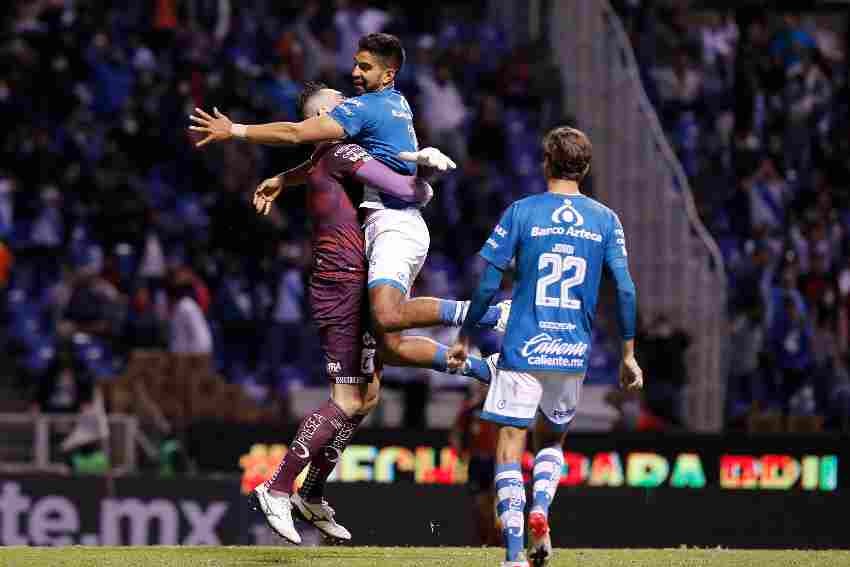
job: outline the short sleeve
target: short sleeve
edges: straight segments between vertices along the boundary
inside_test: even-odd
[[[617,215],[611,212],[611,226],[606,239],[605,246],[605,263],[611,269],[627,266],[627,251],[624,231],[621,223]]]
[[[340,125],[344,130],[348,138],[355,137],[365,128],[371,124],[371,118],[367,104],[358,97],[346,99],[332,110],[328,115]]]
[[[486,260],[498,268],[503,270],[509,265],[515,254],[519,237],[520,228],[517,221],[517,207],[515,203],[507,209],[480,251],[480,255]]]

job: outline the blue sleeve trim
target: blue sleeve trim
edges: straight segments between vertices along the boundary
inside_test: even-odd
[[[369,282],[367,286],[369,290],[370,289],[380,286],[384,285],[388,285],[395,288],[399,290],[406,295],[407,293],[407,289],[404,285],[397,281],[389,278],[381,278]]]
[[[533,418],[519,418],[501,415],[485,411],[480,414],[481,419],[502,425],[526,429],[533,423]]]
[[[521,467],[520,463],[516,462],[509,462],[505,463],[497,463],[495,467],[495,473],[498,474],[504,472],[513,471],[517,471],[521,472]]]
[[[468,312],[461,331],[463,334],[468,336],[485,315],[492,300],[500,288],[502,279],[502,271],[495,264],[488,263],[481,277],[478,287],[473,295]]]

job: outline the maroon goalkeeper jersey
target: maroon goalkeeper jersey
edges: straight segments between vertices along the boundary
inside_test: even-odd
[[[366,265],[363,234],[357,212],[357,205],[362,199],[362,186],[351,178],[353,173],[372,158],[357,144],[332,143],[319,146],[311,157],[312,167],[307,177],[308,191],[308,209],[313,222],[313,271],[329,277],[345,277],[350,274],[360,277],[366,272]]]

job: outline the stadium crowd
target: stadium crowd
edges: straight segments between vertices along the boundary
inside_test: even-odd
[[[431,234],[431,253],[413,294],[468,298],[476,281],[478,249],[504,207],[520,195],[544,189],[539,169],[539,133],[564,119],[557,69],[544,45],[512,45],[501,27],[481,19],[484,2],[444,2],[438,7],[397,2],[269,0],[161,0],[146,3],[55,0],[15,0],[0,8],[0,114],[9,126],[0,136],[5,159],[0,167],[0,270],[6,351],[15,354],[19,384],[50,397],[38,383],[57,384],[54,359],[72,353],[86,381],[117,375],[133,348],[165,348],[177,353],[210,353],[224,376],[262,400],[285,395],[298,385],[323,384],[317,337],[308,323],[304,282],[310,254],[303,189],[286,194],[270,217],[256,216],[249,199],[258,181],[301,162],[308,150],[227,144],[196,151],[186,128],[191,108],[216,106],[241,123],[296,119],[296,99],[303,81],[319,79],[349,94],[352,54],[358,36],[377,30],[400,35],[409,57],[397,84],[414,105],[420,146],[438,145],[461,166],[436,184],[437,196],[425,211]],[[701,214],[722,246],[730,274],[730,332],[739,356],[729,372],[729,417],[732,424],[754,409],[819,414],[847,425],[850,283],[847,136],[848,120],[844,54],[836,31],[801,24],[797,18],[754,18],[743,27],[728,14],[694,14],[684,3],[619,2],[640,58],[645,84],[692,180]],[[684,353],[690,339],[661,316],[642,327],[639,350],[649,377],[643,415],[661,419],[624,420],[623,426],[664,427],[681,423],[680,389],[686,380]],[[618,351],[615,321],[606,319],[603,296],[588,383],[616,384]],[[461,381],[409,369],[388,371],[388,382],[405,383],[411,410],[421,409],[429,387],[461,387]],[[488,333],[481,344],[494,351],[499,337]]]
[[[374,30],[397,33],[408,47],[408,59],[397,85],[414,103],[420,145],[439,145],[462,166],[438,184],[438,196],[426,211],[432,237],[431,256],[414,293],[466,298],[475,282],[475,270],[466,269],[501,211],[520,194],[544,189],[539,173],[539,130],[561,118],[559,89],[545,51],[533,45],[511,46],[500,28],[480,19],[483,3],[444,2],[439,10],[398,2],[234,1],[80,2],[56,0],[18,0],[4,6],[0,47],[0,113],[10,127],[1,135],[5,160],[0,172],[0,213],[7,345],[18,363],[16,375],[25,388],[47,379],[57,355],[78,359],[84,381],[117,376],[133,348],[166,348],[175,353],[211,353],[223,375],[262,399],[283,395],[297,385],[322,384],[323,363],[315,334],[306,320],[304,280],[310,261],[303,188],[287,194],[271,217],[259,218],[249,203],[252,190],[261,179],[293,166],[308,156],[305,149],[269,149],[233,144],[196,151],[186,126],[192,108],[217,106],[242,123],[297,119],[296,102],[303,81],[320,80],[351,93],[349,77],[357,38]],[[409,383],[414,407],[421,407],[427,372],[396,372],[390,379]]]
[[[850,178],[846,41],[846,15],[775,13],[744,9],[699,11],[686,2],[657,2],[626,0],[617,3],[638,56],[645,87],[691,181],[700,215],[720,245],[728,268],[729,288],[729,343],[735,354],[729,358],[727,398],[729,426],[741,425],[753,413],[825,416],[827,426],[847,428],[850,414],[850,378],[847,373],[850,350]]]

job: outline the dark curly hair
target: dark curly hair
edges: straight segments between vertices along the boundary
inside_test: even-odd
[[[405,51],[399,38],[393,35],[385,33],[372,33],[361,38],[358,44],[358,50],[368,52],[382,59],[388,67],[396,69],[397,71],[401,70],[405,60]]]
[[[547,178],[571,180],[581,182],[588,172],[590,167],[592,152],[592,145],[588,137],[580,130],[564,126],[552,130],[545,135],[542,143],[545,167],[545,174]]]

